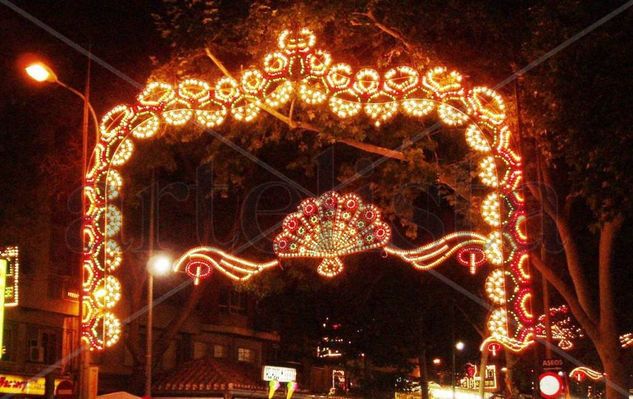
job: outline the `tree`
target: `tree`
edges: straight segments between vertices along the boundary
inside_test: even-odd
[[[543,240],[550,239],[549,249],[553,249],[550,238],[559,239],[561,252],[534,251],[532,258],[537,269],[568,303],[573,314],[595,346],[607,376],[607,398],[626,396],[627,374],[618,340],[618,312],[623,309],[616,300],[618,289],[613,280],[618,272],[618,243],[622,241],[625,221],[631,217],[631,192],[633,177],[627,170],[633,163],[632,149],[631,115],[627,110],[631,105],[631,76],[626,71],[631,48],[630,41],[624,39],[624,27],[631,22],[630,15],[622,15],[526,75],[521,83],[520,98],[524,106],[522,116],[525,122],[526,156],[535,162],[527,162],[530,191],[536,202],[536,212],[542,211],[546,224]],[[551,4],[531,9],[532,25],[539,27],[524,47],[525,57],[533,58],[562,38],[569,37],[596,19],[596,15],[606,14],[615,4],[589,4],[572,1],[559,2],[552,10]]]

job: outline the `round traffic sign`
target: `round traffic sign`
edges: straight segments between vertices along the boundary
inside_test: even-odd
[[[545,372],[539,376],[539,389],[541,396],[547,399],[553,399],[557,397],[562,393],[563,389],[563,381],[561,377],[556,373],[552,372]]]

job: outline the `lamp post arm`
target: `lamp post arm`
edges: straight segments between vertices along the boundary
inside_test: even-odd
[[[86,98],[84,94],[70,86],[64,83],[57,79],[55,83],[71,92],[79,97],[87,104],[94,123],[96,136],[96,139],[98,143],[100,136],[99,127],[99,123],[98,118],[94,109],[90,102]]]

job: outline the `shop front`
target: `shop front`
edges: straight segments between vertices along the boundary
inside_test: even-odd
[[[9,396],[15,398],[20,398],[43,397],[46,392],[46,379],[42,377],[25,376],[8,374],[0,374],[0,396]],[[54,379],[54,386],[55,391],[63,381],[66,386],[69,382],[69,380],[63,379]]]

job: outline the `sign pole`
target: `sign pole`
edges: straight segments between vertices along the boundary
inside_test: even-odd
[[[79,331],[78,342],[78,347],[80,351],[79,360],[79,371],[78,376],[79,384],[79,397],[83,399],[91,399],[95,396],[91,396],[89,371],[91,362],[90,355],[90,346],[88,342],[83,339],[84,297],[83,281],[85,281],[85,271],[83,265],[83,255],[79,262],[81,281],[79,285],[80,298],[78,320]],[[89,55],[87,62],[86,79],[84,91],[84,98],[82,120],[82,196],[81,194],[82,218],[86,213],[86,177],[88,162],[88,148],[89,114],[90,106],[89,102],[91,71],[91,60]],[[80,235],[83,253],[86,253],[86,239],[83,232],[83,224],[86,221],[82,221],[82,228]],[[98,144],[99,126],[95,126],[97,134],[95,145]]]
[[[274,396],[276,391],[280,386],[280,382],[276,380],[270,380],[269,383],[269,390],[268,399],[272,399]]]
[[[488,361],[489,353],[487,344],[482,351],[482,357],[480,365],[480,373],[479,396],[481,399],[485,399],[485,387],[486,369]]]
[[[7,269],[8,263],[6,259],[0,259],[0,321],[0,359],[4,353],[3,337],[4,327],[4,315],[5,295],[6,279]]]

